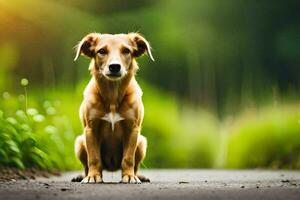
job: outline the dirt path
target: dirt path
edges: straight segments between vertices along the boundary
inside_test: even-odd
[[[192,199],[253,199],[300,199],[300,171],[233,171],[211,170],[144,170],[143,174],[149,177],[152,182],[138,185],[118,184],[120,177],[120,172],[110,173],[104,173],[104,180],[108,183],[95,185],[91,184],[87,185],[70,182],[71,178],[78,174],[79,172],[65,173],[60,177],[53,177],[49,179],[43,178],[28,181],[24,180],[5,182],[0,182],[0,199],[62,199],[118,199]]]

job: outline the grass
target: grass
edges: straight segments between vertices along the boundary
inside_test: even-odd
[[[33,122],[38,122],[44,118],[40,115],[32,116],[27,116],[24,111],[18,110],[15,117],[10,117],[6,118],[1,110],[0,115],[0,129],[1,133],[0,138],[0,144],[1,148],[0,153],[0,164],[8,166],[22,168],[22,169],[30,167],[51,168],[55,163],[51,159],[46,149],[42,146],[38,135],[34,133]]]
[[[53,113],[55,110],[52,106],[46,109],[49,113],[40,113],[40,111],[34,108],[29,108],[26,113],[22,110],[17,110],[15,115],[7,117],[1,110],[0,115],[0,142],[0,165],[22,168],[37,167],[44,169],[73,169],[76,164],[73,158],[74,153],[72,145],[75,135],[71,127],[67,126],[69,121],[66,117]]]
[[[300,105],[288,105],[290,106],[268,107],[259,111],[247,113],[237,119],[232,125],[229,130],[230,134],[227,139],[227,153],[225,166],[229,168],[261,168],[268,167],[276,169],[281,168],[300,169]]]
[[[172,168],[184,167],[182,168],[197,167],[213,167],[218,141],[217,119],[213,115],[198,108],[194,109],[186,105],[181,111],[179,105],[181,105],[172,95],[162,92],[145,84],[141,84],[144,91],[143,99],[145,106],[145,116],[143,124],[142,134],[148,138],[148,154],[145,161],[148,166],[156,168],[165,167]]]
[[[40,100],[41,92],[35,94],[35,98],[32,98],[31,93],[28,99],[25,92],[25,94],[16,95],[5,92],[1,101],[0,120],[0,165],[21,168],[37,167],[44,169],[56,169],[67,170],[77,168],[79,168],[79,164],[74,158],[73,144],[76,135],[68,117],[60,112],[61,104],[58,100],[54,101],[46,100]],[[27,100],[30,107],[27,109]],[[22,84],[24,88],[27,86]]]
[[[171,95],[160,91],[142,82],[142,87],[144,91],[145,117],[142,132],[148,139],[148,153],[143,165],[149,168],[255,168],[281,168],[300,169],[300,106],[292,103],[269,107],[257,108],[220,121],[212,112],[180,102]],[[52,93],[38,89],[31,89],[27,86],[29,96],[22,94],[17,95],[4,92],[0,106],[0,165],[22,168],[35,167],[46,169],[72,170],[81,168],[79,162],[75,159],[74,150],[74,142],[76,135],[82,134],[82,127],[77,113],[82,97],[82,92],[86,83],[82,82],[75,89],[67,88],[61,88]],[[27,100],[29,108],[25,105]]]

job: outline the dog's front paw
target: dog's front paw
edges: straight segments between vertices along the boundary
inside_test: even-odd
[[[90,174],[84,178],[84,179],[80,182],[84,184],[91,183],[101,183],[103,182],[102,178],[100,174],[91,174],[90,176]]]
[[[141,182],[139,178],[137,176],[133,175],[125,175],[122,177],[122,181],[120,182],[124,183],[128,184],[126,183],[133,184],[141,184]]]

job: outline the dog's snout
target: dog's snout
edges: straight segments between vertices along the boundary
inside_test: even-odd
[[[112,63],[111,62],[108,66],[108,68],[105,73],[105,75],[111,78],[117,78],[122,76],[122,72],[121,68],[122,68],[120,63],[116,62]]]
[[[120,64],[110,64],[109,67],[109,71],[112,73],[116,73],[120,72],[121,66]]]

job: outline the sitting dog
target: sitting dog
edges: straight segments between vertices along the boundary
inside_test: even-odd
[[[91,59],[89,69],[91,73],[92,77],[85,89],[83,102],[80,107],[80,117],[84,127],[84,133],[76,138],[75,145],[75,152],[77,157],[83,165],[85,170],[85,178],[82,179],[81,183],[99,183],[103,182],[102,175],[102,170],[114,171],[120,169],[122,170],[122,183],[134,183],[149,182],[148,178],[138,174],[139,165],[145,157],[146,153],[147,141],[145,137],[140,134],[144,113],[144,109],[142,99],[142,91],[135,78],[135,74],[138,69],[136,58],[146,53],[154,61],[151,52],[151,48],[147,40],[138,33],[120,34],[108,34],[90,33],[81,40],[78,45],[75,60],[81,55],[85,55]]]

